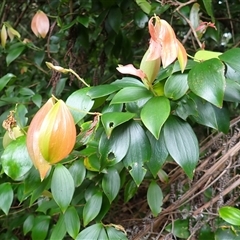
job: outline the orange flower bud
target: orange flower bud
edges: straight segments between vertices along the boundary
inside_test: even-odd
[[[34,33],[37,37],[40,37],[45,38],[49,30],[50,24],[49,25],[49,20],[46,14],[40,10],[34,15],[33,19],[32,17],[31,28]]]
[[[51,167],[51,165],[60,161],[68,155],[72,150],[74,146],[76,139],[76,130],[73,118],[69,110],[64,102],[60,99],[55,105],[52,97],[37,113],[34,117],[29,127],[27,135],[27,148],[30,156],[35,166],[38,170],[42,181]]]

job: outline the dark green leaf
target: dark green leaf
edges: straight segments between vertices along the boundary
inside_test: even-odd
[[[15,114],[15,118],[17,119],[18,124],[21,128],[25,127],[28,121],[28,118],[26,116],[28,112],[28,110],[25,105],[21,104],[18,104],[17,107]]]
[[[184,239],[186,239],[190,236],[189,227],[189,221],[186,219],[179,219],[177,220],[176,220],[172,223],[166,226],[168,227],[164,228],[169,232],[170,232],[177,237]]]
[[[50,220],[50,216],[40,215],[38,215],[34,220],[34,224],[32,229],[32,233],[31,236],[32,240],[45,240],[46,237],[48,232]]]
[[[212,230],[210,226],[206,224],[206,225],[203,226],[200,230],[199,235],[199,239],[197,240],[215,240],[214,236],[214,232],[212,232]]]
[[[13,195],[14,195],[12,187],[10,183],[2,183],[0,186],[0,208],[7,216],[8,214],[8,213],[13,201]]]
[[[218,107],[222,107],[225,87],[224,66],[222,62],[215,58],[200,63],[193,67],[190,71],[188,77],[188,81],[189,87],[192,91],[194,93],[200,97],[217,106]]]
[[[16,78],[16,76],[11,73],[7,73],[7,74],[0,78],[0,91],[5,87],[12,78]]]
[[[169,100],[165,97],[152,97],[143,107],[141,113],[141,119],[144,124],[147,128],[154,136],[157,140],[159,138],[160,132],[163,125],[170,113],[170,104]]]
[[[179,74],[175,75],[171,75],[167,80],[164,86],[164,92],[166,97],[171,99],[176,100],[180,98],[187,92],[188,88],[188,81],[187,83],[188,74]]]
[[[191,116],[199,123],[206,126],[213,128],[226,134],[228,132],[230,123],[229,114],[228,110],[224,107],[220,109],[210,103],[203,100],[192,94],[191,96],[192,98],[195,102],[197,106],[198,115]]]
[[[63,215],[61,214],[55,226],[54,227],[50,237],[50,240],[60,240],[64,239],[64,238],[66,234],[66,229]]]
[[[107,96],[119,90],[121,88],[116,85],[115,85],[111,84],[113,85],[107,84],[109,85],[105,84],[107,85],[101,85],[93,87],[87,92],[87,95],[92,99],[98,98],[102,97]]]
[[[199,154],[198,141],[195,134],[192,129],[190,125],[186,122],[182,121],[178,118],[174,116],[170,116],[166,122],[163,129],[164,134],[164,138],[166,145],[167,150],[174,160],[179,164],[190,179],[194,178],[193,177],[193,173],[199,158]]]
[[[135,115],[134,113],[126,112],[108,112],[106,113],[105,113],[101,116],[101,120],[105,130],[108,137],[109,138],[113,130],[113,129],[122,124],[125,122],[126,122],[133,118]]]
[[[129,201],[135,194],[137,192],[138,188],[135,182],[136,181],[134,181],[130,179],[125,186],[124,191],[124,201],[125,203]]]
[[[17,45],[16,43],[14,48],[14,45],[12,45],[10,50],[9,51],[9,52],[6,57],[6,60],[7,66],[17,58],[18,58],[25,49],[25,46],[21,44],[20,46],[18,42]]]
[[[137,185],[139,188],[139,186],[143,180],[145,175],[147,171],[143,166],[143,164],[136,162],[132,165],[131,166],[131,170],[129,172],[132,177]]]
[[[134,87],[141,87],[145,88],[145,86],[142,82],[135,78],[129,77],[123,77],[122,79],[114,81],[115,82],[111,83],[111,85],[115,85],[119,87],[119,88]]]
[[[124,232],[120,231],[120,229],[119,228],[115,228],[110,226],[107,226],[106,229],[108,237],[109,240],[126,240],[128,239],[125,233],[124,235]]]
[[[203,3],[208,14],[211,18],[212,22],[215,22],[214,15],[213,15],[212,0],[203,0]]]
[[[110,9],[109,14],[107,20],[112,29],[117,33],[119,32],[121,26],[122,20],[122,14],[120,8],[114,8],[116,7]]]
[[[226,79],[226,87],[224,95],[224,99],[225,101],[236,102],[240,102],[240,84],[232,80],[228,79]]]
[[[149,14],[151,11],[151,4],[146,0],[135,0],[137,4],[145,13]]]
[[[33,103],[39,108],[41,107],[42,103],[42,96],[39,94],[35,94],[32,98]]]
[[[240,54],[240,48],[233,48],[225,52],[221,55],[220,54],[219,59],[223,61],[229,65],[229,66],[235,70],[235,71],[240,72],[240,64],[239,60]]]
[[[230,227],[226,229],[222,228],[220,228],[216,230],[214,236],[214,240],[239,240],[239,233],[237,233],[231,229]]]
[[[92,239],[97,240],[98,240],[98,237],[103,228],[102,224],[100,223],[96,223],[98,224],[91,225],[91,226],[86,228],[78,234],[77,238],[75,239],[78,240],[84,240],[89,239],[94,240]]]
[[[74,161],[74,163],[70,166],[69,171],[70,172],[72,176],[76,187],[80,186],[83,181],[85,178],[86,173],[86,169],[82,160],[83,159]]]
[[[236,208],[228,206],[224,206],[219,209],[219,216],[224,220],[229,223],[233,225],[240,226],[240,210]]]
[[[64,213],[68,207],[72,199],[75,188],[74,183],[72,176],[69,171],[66,167],[60,164],[58,164],[55,169],[53,173],[51,184],[51,189],[53,197],[56,202],[62,211]]]
[[[106,175],[105,173],[102,180],[102,187],[105,194],[108,198],[110,202],[110,203],[114,200],[118,193],[120,188],[120,177],[118,171],[114,168],[109,168],[108,167]]]
[[[162,209],[161,207],[163,203],[163,196],[162,191],[158,184],[154,181],[152,181],[149,186],[148,189],[147,194],[147,198],[148,204],[152,212],[154,217],[155,217],[160,213]]]
[[[148,22],[148,20],[149,20],[147,15],[141,11],[137,11],[139,12],[136,12],[134,16],[134,20],[136,24],[139,28],[144,28],[145,26]]]
[[[72,93],[67,99],[66,103],[70,110],[73,116],[75,124],[76,123],[77,123],[83,118],[87,115],[88,112],[92,107],[94,103],[88,95],[87,97],[87,93],[89,90],[89,88],[83,88]]]
[[[152,151],[151,157],[149,161],[148,163],[147,161],[147,165],[151,173],[152,173],[154,177],[155,179],[159,171],[167,159],[168,153],[164,140],[163,134],[160,134],[160,136],[158,140],[149,132],[147,132],[147,135],[150,141],[150,143]]]
[[[23,230],[24,236],[29,232],[31,231],[34,224],[34,217],[31,213],[25,220],[23,224]]]
[[[71,206],[71,207],[68,208],[64,214],[64,220],[66,228],[67,231],[70,236],[74,239],[76,238],[79,232],[80,228],[80,222],[78,214],[76,210],[76,208]]]
[[[1,161],[3,170],[6,174],[14,180],[18,180],[22,178],[31,168],[33,164],[29,156],[26,145],[26,136],[21,136],[16,139],[9,144],[4,151],[1,157]]]
[[[102,194],[101,192],[97,192],[92,196],[91,197],[86,203],[83,209],[83,220],[84,226],[85,226],[96,217],[99,213],[101,209],[102,203]],[[92,239],[98,239],[96,238],[89,238]],[[78,236],[77,239],[79,239]]]
[[[152,97],[152,93],[148,90],[146,88],[140,87],[126,87],[119,91],[113,98],[111,102],[111,104],[115,104],[131,102],[136,101],[142,99],[148,99]]]
[[[33,92],[30,88],[22,87],[19,91],[20,94],[26,96],[33,96],[35,94],[34,91]]]

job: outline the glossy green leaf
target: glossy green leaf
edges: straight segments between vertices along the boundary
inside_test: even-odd
[[[219,52],[204,50],[200,50],[196,52],[194,56],[194,59],[198,61],[203,61],[215,58],[217,58],[223,53]]]
[[[147,128],[154,136],[157,140],[159,137],[162,126],[167,119],[170,113],[170,104],[169,100],[165,97],[154,97],[147,101],[147,102],[143,107],[141,113],[141,119],[144,124]]]
[[[205,224],[207,225],[205,225],[200,229],[199,234],[199,239],[197,240],[207,240],[205,239],[210,240],[215,240],[214,235],[214,233],[209,225]]]
[[[126,124],[123,124],[115,129],[112,134],[110,138],[109,139],[104,131],[102,135],[99,142],[99,153],[101,154],[102,158],[102,167],[107,166],[112,166],[121,161],[125,156],[127,152],[128,151],[130,138],[128,130],[126,128]]]
[[[15,118],[17,119],[18,125],[22,128],[26,126],[28,121],[28,118],[25,116],[28,114],[28,110],[26,106],[23,104],[18,104],[17,107],[15,114]]]
[[[76,208],[71,206],[71,207],[68,208],[64,214],[64,220],[66,228],[66,230],[70,236],[74,239],[76,238],[79,232],[80,228],[80,222],[78,214]]]
[[[220,109],[208,102],[206,102],[199,98],[193,95],[191,95],[192,99],[195,101],[197,108],[198,114],[193,116],[192,117],[199,123],[206,126],[213,128],[226,134],[228,132],[230,123],[229,114],[228,110],[224,107]]]
[[[185,122],[174,116],[170,116],[166,122],[163,129],[165,144],[166,142],[166,147],[169,153],[175,161],[179,164],[190,179],[192,179],[194,170],[197,164],[199,158],[199,154],[198,141],[195,134],[192,129],[190,125],[186,122]]]
[[[135,78],[129,77],[123,77],[123,78],[119,80],[119,79],[117,80],[112,83],[111,84],[111,85],[115,85],[119,87],[119,88],[134,87],[141,87],[145,88],[145,85],[139,80]]]
[[[154,181],[152,181],[149,186],[148,188],[147,195],[147,201],[153,215],[155,217],[160,213],[162,209],[161,207],[163,203],[163,194],[161,189],[158,184]]]
[[[108,137],[109,138],[113,130],[114,129],[118,126],[128,121],[134,117],[135,115],[134,113],[126,112],[106,112],[108,113],[104,113],[101,117],[101,120],[104,128]]]
[[[34,215],[30,214],[25,220],[23,224],[23,230],[24,236],[29,232],[31,231],[34,224]]]
[[[235,70],[235,71],[240,72],[240,64],[239,60],[240,54],[240,48],[233,48],[225,52],[221,55],[220,54],[219,59],[223,61],[229,65],[229,66]]]
[[[102,181],[102,185],[103,191],[107,197],[109,199],[110,203],[114,200],[118,193],[120,189],[120,177],[118,171],[114,168],[108,168],[107,171],[108,172],[104,174]]]
[[[74,183],[72,176],[69,171],[66,167],[60,164],[58,164],[54,170],[51,183],[51,189],[53,197],[56,202],[62,211],[64,213],[68,207],[72,199],[75,188]]]
[[[9,50],[8,55],[7,53],[6,60],[7,66],[9,66],[9,64],[13,62],[16,58],[18,58],[25,49],[25,45],[24,45],[21,43],[17,43],[13,45],[12,45],[10,49]]]
[[[164,93],[167,98],[170,98],[174,100],[177,100],[183,96],[187,92],[188,88],[188,84],[187,77],[188,79],[188,74],[179,74],[175,75],[171,75],[167,80],[164,86]]]
[[[119,32],[121,26],[122,20],[122,13],[120,8],[115,8],[115,7],[110,9],[109,14],[107,20],[112,29],[117,33]]]
[[[136,24],[139,28],[144,28],[148,22],[149,19],[147,15],[141,11],[137,11],[139,12],[136,12],[134,16],[134,20]]]
[[[240,210],[236,208],[228,206],[224,206],[219,209],[219,216],[225,221],[233,225],[240,226]]]
[[[75,124],[76,123],[78,123],[81,119],[85,117],[92,107],[94,103],[94,102],[87,94],[87,93],[89,90],[89,88],[83,88],[72,93],[67,99],[66,103],[73,116]]]
[[[234,231],[230,227],[228,228],[220,228],[216,230],[214,236],[214,240],[239,240],[239,233],[238,233]]]
[[[111,104],[115,104],[131,102],[136,101],[142,99],[148,99],[152,97],[152,93],[150,91],[143,87],[128,87],[124,88],[117,93],[116,94],[113,98],[111,102]]]
[[[135,0],[137,4],[143,11],[144,12],[148,14],[151,12],[151,4],[146,0]]]
[[[169,232],[170,232],[177,237],[178,237],[182,239],[186,239],[190,236],[189,227],[189,223],[188,219],[177,219],[172,223],[168,225],[167,225],[165,229]]]
[[[123,234],[125,233],[121,231],[120,230],[110,226],[107,226],[106,229],[108,237],[109,240],[126,240],[128,239],[126,235],[127,234]]]
[[[129,172],[132,177],[137,185],[139,188],[139,186],[143,180],[145,175],[146,175],[147,170],[143,167],[143,164],[136,162],[132,165],[131,166],[131,170]]]
[[[80,186],[83,181],[85,178],[86,173],[86,169],[84,165],[82,158],[81,160],[77,160],[73,162],[73,163],[69,168],[69,172],[70,172],[72,176],[76,187]]]
[[[160,134],[160,136],[158,140],[149,132],[147,132],[147,135],[149,139],[151,147],[151,152],[152,152],[150,160],[147,163],[147,165],[154,178],[156,178],[159,171],[167,159],[168,153],[164,140],[163,134]]]
[[[42,103],[42,96],[39,94],[34,94],[36,95],[32,96],[32,100],[35,105],[39,108],[41,107]]]
[[[116,85],[104,84],[106,85],[101,85],[92,87],[87,93],[88,96],[92,99],[98,98],[102,97],[107,96],[119,90],[120,88]]]
[[[13,197],[14,195],[12,187],[10,183],[2,183],[0,186],[0,209],[7,215],[8,215],[10,207],[11,207],[13,201]]]
[[[49,227],[50,219],[51,219],[50,216],[42,215],[38,215],[34,220],[34,224],[32,230],[31,236],[32,240],[45,240],[46,236],[47,236]]]
[[[91,239],[98,240],[99,235],[103,228],[103,225],[101,223],[97,223],[97,224],[92,225],[86,228],[78,234],[77,238],[75,239],[78,240],[84,240],[89,239],[89,240]]]
[[[0,78],[0,91],[5,87],[12,78],[16,78],[16,76],[11,73],[7,73],[7,74]]]
[[[127,202],[134,196],[138,189],[138,187],[135,182],[136,181],[134,181],[131,179],[130,179],[125,186],[124,191],[124,200],[125,204]]]
[[[224,95],[224,99],[225,101],[234,102],[240,102],[240,84],[238,82],[228,79],[226,79],[226,87]]]
[[[3,170],[5,174],[12,178],[14,180],[18,180],[20,179],[30,170],[33,165],[28,153],[26,145],[26,136],[21,136],[15,140],[10,143],[5,149],[1,157],[1,161]]]
[[[213,8],[212,4],[213,6],[212,0],[203,0],[203,3],[207,12],[207,13],[211,18],[212,22],[215,22],[215,20],[213,12]]]
[[[217,106],[218,107],[222,107],[225,87],[224,66],[222,62],[219,60],[214,58],[200,63],[193,67],[190,71],[188,77],[188,84],[190,89],[194,93],[200,97]]]
[[[102,194],[101,192],[97,192],[87,201],[83,209],[83,220],[84,226],[85,226],[96,217],[99,213],[101,209],[102,203]]]
[[[57,221],[56,225],[53,228],[53,230],[50,237],[50,240],[60,240],[64,239],[64,238],[66,235],[66,228],[63,215],[61,214],[58,220]]]

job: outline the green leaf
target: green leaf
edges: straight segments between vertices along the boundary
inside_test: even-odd
[[[69,168],[69,172],[70,172],[72,176],[76,187],[80,186],[83,181],[85,178],[86,173],[86,169],[84,165],[84,162],[81,160],[78,160],[74,161],[72,165]]]
[[[109,138],[113,130],[113,129],[122,124],[125,122],[126,122],[133,118],[135,115],[134,113],[126,112],[106,112],[108,113],[104,113],[101,117],[101,120],[104,128],[106,132],[108,138]]]
[[[117,93],[116,94],[113,98],[110,104],[115,104],[131,102],[136,101],[142,99],[147,99],[152,97],[152,93],[150,91],[143,87],[127,87],[125,88],[124,88]]]
[[[91,197],[86,203],[83,209],[83,220],[84,226],[85,226],[96,217],[99,213],[101,209],[102,203],[102,194],[101,192],[97,192],[92,196]],[[89,238],[92,239],[96,239],[94,238]],[[78,236],[77,239],[79,239]]]
[[[16,76],[11,73],[7,73],[7,74],[0,78],[0,91],[5,87],[12,78],[16,78]]]
[[[24,45],[17,43],[13,45],[12,45],[10,49],[9,48],[9,53],[7,54],[6,59],[7,66],[17,58],[18,58],[25,49],[25,45]]]
[[[26,96],[33,96],[35,94],[34,91],[33,92],[30,88],[24,87],[22,87],[21,89],[20,87],[19,94]]]
[[[229,65],[229,66],[235,70],[235,71],[240,72],[240,64],[239,60],[240,54],[240,48],[233,48],[225,52],[221,55],[220,54],[219,59],[223,61]]]
[[[162,209],[161,207],[163,203],[163,196],[162,191],[158,184],[154,181],[152,181],[149,186],[148,189],[147,194],[147,198],[148,204],[152,212],[154,217],[155,217],[160,213]]]
[[[34,224],[34,217],[31,213],[25,220],[23,224],[23,230],[24,236],[29,232],[31,231]]]
[[[97,223],[97,224],[92,225],[86,228],[78,234],[77,238],[75,239],[78,240],[84,240],[88,239],[91,240],[89,239],[99,240],[97,239],[101,240],[98,237],[103,228],[102,224],[101,223]]]
[[[149,132],[147,132],[147,135],[150,141],[150,143],[152,151],[151,157],[149,161],[148,163],[147,161],[147,165],[154,178],[156,178],[159,171],[167,159],[168,153],[164,140],[163,134],[160,134],[160,136],[158,140]]]
[[[32,230],[31,236],[32,240],[45,240],[46,237],[48,232],[50,220],[50,216],[40,215],[38,215],[34,220],[34,224]]]
[[[189,227],[189,220],[187,219],[177,219],[172,223],[166,226],[165,231],[166,229],[169,233],[170,232],[177,237],[181,238],[182,239],[186,239],[190,236]]]
[[[141,11],[137,11],[139,12],[136,12],[134,16],[134,20],[136,24],[139,28],[144,28],[148,22],[149,19],[147,15]]]
[[[225,101],[234,102],[240,102],[240,84],[236,82],[229,79],[226,79],[226,87],[224,95],[224,99]]]
[[[119,88],[134,87],[141,87],[145,88],[145,86],[142,82],[135,78],[129,77],[123,77],[123,78],[119,80],[119,79],[115,81],[112,83],[111,84],[111,85],[115,85],[119,87]]]
[[[170,116],[166,122],[163,129],[164,137],[167,149],[169,153],[172,157],[182,168],[189,178],[192,179],[193,177],[193,173],[199,158],[199,154],[198,141],[195,134],[192,129],[190,125],[186,122],[181,121],[180,119],[174,116]]]
[[[193,28],[195,29],[199,26],[200,22],[199,14],[200,6],[198,3],[194,3],[191,8],[190,13],[189,19],[191,23]]]
[[[142,10],[144,12],[147,14],[149,14],[151,11],[151,4],[146,0],[135,0],[137,4]]]
[[[171,75],[167,80],[164,86],[164,93],[167,98],[170,98],[174,100],[177,100],[183,96],[187,92],[188,88],[188,84],[187,77],[188,79],[188,74],[179,74],[175,75]]]
[[[33,103],[39,108],[41,107],[42,103],[42,96],[39,94],[35,94],[32,98]]]
[[[80,222],[78,214],[76,210],[76,208],[71,206],[71,207],[68,208],[64,214],[64,220],[66,228],[67,231],[70,236],[74,239],[76,238],[79,232],[80,228]]]
[[[107,96],[119,90],[120,88],[116,85],[104,84],[106,85],[101,85],[92,87],[87,93],[88,96],[92,99],[98,98],[102,97]]]
[[[170,104],[169,100],[165,97],[154,97],[147,101],[147,102],[143,107],[141,111],[141,119],[144,124],[147,128],[154,136],[157,140],[159,137],[162,126],[167,119],[170,113]]]
[[[193,67],[190,71],[188,77],[188,81],[189,87],[192,91],[193,92],[200,97],[221,108],[222,107],[225,87],[224,66],[222,62],[215,58],[200,63]]]
[[[131,170],[129,172],[133,179],[137,185],[139,188],[139,186],[143,180],[145,175],[147,171],[143,166],[143,164],[136,162],[131,166]]]
[[[134,196],[138,189],[138,187],[135,182],[136,181],[134,181],[131,179],[130,179],[125,186],[124,191],[124,200],[125,204],[127,202]]]
[[[216,230],[214,234],[214,240],[239,240],[239,233],[236,233],[232,228],[222,229],[224,228],[220,228]]]
[[[210,103],[204,101],[196,96],[195,97],[192,93],[191,97],[195,102],[197,106],[197,108],[198,114],[193,116],[192,116],[197,122],[201,124],[215,129],[224,133],[228,133],[230,123],[229,114],[228,110],[225,108],[218,108]]]
[[[125,234],[121,231],[120,230],[110,226],[107,226],[106,229],[108,237],[109,240],[126,240],[128,239],[126,235],[127,234]]]
[[[25,127],[28,121],[28,118],[26,116],[28,112],[28,110],[24,104],[18,104],[17,107],[17,109],[15,113],[15,117],[17,120],[18,124],[21,128]]]
[[[55,226],[54,227],[50,237],[50,240],[60,240],[64,239],[64,238],[66,234],[66,228],[63,215],[61,214]]]
[[[83,88],[72,93],[67,99],[66,103],[73,116],[75,124],[76,123],[77,123],[82,119],[85,117],[92,107],[94,103],[88,95],[87,97],[87,93],[89,90],[89,88]]]
[[[0,186],[0,208],[7,216],[8,214],[8,213],[13,201],[13,195],[14,195],[12,187],[10,183],[2,183]]]
[[[236,208],[228,206],[224,206],[219,209],[219,216],[225,221],[233,225],[240,226],[240,210]]]
[[[219,52],[204,50],[199,50],[199,52],[198,50],[194,56],[194,60],[195,59],[199,61],[203,61],[215,58],[217,58],[223,53]]]
[[[67,168],[60,164],[58,164],[55,169],[53,173],[51,184],[51,189],[53,197],[53,198],[56,202],[62,211],[64,213],[68,207],[72,199],[75,188],[74,183],[72,176]]]
[[[211,227],[208,225],[204,225],[200,230],[199,235],[199,239],[197,240],[207,240],[205,239],[210,240],[215,240],[214,236],[214,232],[212,232]]]
[[[215,22],[215,17],[214,19],[212,4],[212,0],[203,0],[203,3],[207,12],[207,13],[211,18],[212,22]]]
[[[3,170],[5,174],[12,178],[14,180],[19,180],[31,169],[32,165],[33,165],[28,153],[26,145],[26,136],[23,136],[19,137],[10,143],[5,149],[1,157],[1,161]]]
[[[122,20],[122,14],[120,8],[114,8],[116,7],[112,8],[111,8],[109,12],[107,20],[112,29],[117,33],[119,32],[121,26]]]
[[[102,181],[102,187],[104,192],[108,199],[109,199],[110,203],[114,200],[118,193],[120,188],[120,177],[118,171],[114,168],[108,168],[107,171],[108,172],[104,174]]]

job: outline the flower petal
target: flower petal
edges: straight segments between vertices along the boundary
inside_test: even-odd
[[[122,65],[118,65],[118,67],[116,68],[120,73],[125,74],[129,74],[139,77],[143,80],[146,76],[144,72],[142,70],[138,69],[137,69],[131,64],[129,64],[124,66]]]
[[[43,12],[39,10],[34,16],[32,19],[31,26],[31,28],[34,33],[37,37],[40,37],[45,38],[48,32],[50,27],[49,20],[46,14]]]

